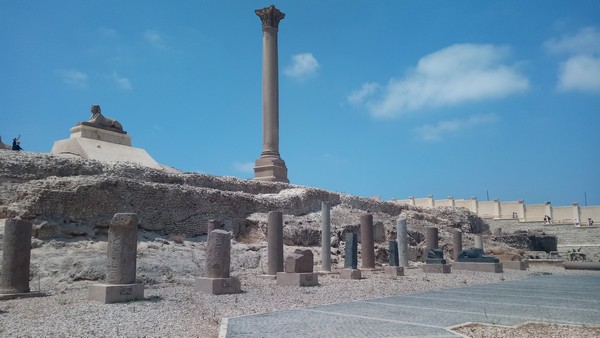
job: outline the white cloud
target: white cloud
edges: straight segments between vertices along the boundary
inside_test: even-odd
[[[595,27],[585,27],[575,34],[569,35],[564,35],[559,38],[554,38],[545,42],[544,45],[549,52],[557,54],[586,54],[588,55],[600,53],[600,31]]]
[[[253,162],[237,162],[237,161],[233,163],[233,166],[234,170],[235,170],[242,173],[253,173],[254,171],[254,167],[255,163]]]
[[[318,61],[316,59],[311,53],[302,53],[291,56],[291,65],[285,68],[284,74],[290,77],[299,79],[303,79],[315,74],[319,67]]]
[[[113,72],[110,77],[115,83],[119,89],[126,91],[129,91],[133,89],[133,87],[129,79],[125,77],[123,77],[116,72]]]
[[[562,64],[559,73],[559,78],[557,88],[562,91],[577,90],[591,92],[600,93],[600,58],[593,58],[595,57],[581,55],[569,58],[567,61]]]
[[[484,115],[475,115],[463,120],[457,119],[446,121],[441,121],[434,125],[424,125],[415,129],[420,139],[431,142],[434,141],[440,141],[448,134],[454,133],[480,125],[494,123],[498,120],[498,116],[494,114],[488,114]]]
[[[58,70],[57,73],[61,76],[64,83],[71,86],[79,88],[87,88],[88,76],[84,73],[79,71],[73,70]]]
[[[564,36],[546,41],[544,45],[547,50],[552,53],[569,55],[566,61],[562,62],[560,66],[558,77],[557,89],[561,91],[581,91],[595,93],[600,93],[600,31],[595,27],[585,27],[575,34]]]
[[[146,30],[143,34],[143,37],[144,41],[145,41],[155,48],[160,49],[164,49],[166,48],[165,41],[165,36],[160,31],[153,29],[148,29],[150,30]]]
[[[381,88],[380,84],[374,83],[364,83],[361,88],[352,92],[348,97],[348,101],[353,104],[358,105],[363,104],[367,98],[375,94],[375,92]]]
[[[456,44],[428,55],[420,59],[416,67],[409,72],[404,78],[399,79],[393,78],[379,91],[376,83],[368,83],[363,85],[361,89],[353,92],[348,98],[351,103],[364,105],[373,117],[397,117],[419,109],[454,105],[466,102],[486,99],[499,98],[512,94],[525,91],[529,88],[529,82],[515,67],[502,63],[509,55],[509,48],[491,45],[461,44]]]

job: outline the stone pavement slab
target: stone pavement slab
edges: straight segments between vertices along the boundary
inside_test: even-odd
[[[596,275],[579,275],[561,276],[543,275],[530,278],[483,285],[470,286],[374,299],[318,306],[305,309],[299,309],[228,318],[225,337],[407,337],[411,336],[454,337],[458,336],[445,328],[467,322],[478,322],[505,325],[513,325],[529,321],[587,325],[600,325],[600,278]]]

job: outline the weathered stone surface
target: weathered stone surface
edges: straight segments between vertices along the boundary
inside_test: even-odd
[[[299,273],[277,272],[277,285],[286,286],[299,286],[303,287],[308,286],[314,286],[318,285],[318,273]]]
[[[360,222],[361,226],[361,253],[362,269],[375,269],[375,257],[373,235],[373,215],[371,214],[361,215]]]
[[[229,232],[222,230],[212,230],[208,237],[208,242],[206,247],[205,266],[205,277],[210,278],[225,278],[230,277],[230,265],[231,257],[230,253],[231,249],[231,241]]]
[[[139,220],[136,214],[130,213],[119,213],[114,215],[111,221],[108,236],[108,248],[107,263],[106,284],[128,284],[135,283],[136,279],[136,264],[137,242],[137,228]]]
[[[374,242],[378,243],[382,243],[385,242],[386,238],[385,227],[383,223],[379,221],[374,223],[373,228],[373,238]]]
[[[484,272],[503,273],[503,264],[498,262],[468,262],[460,261],[455,263],[451,266],[456,270],[466,270]]]
[[[459,262],[466,262],[487,263],[498,263],[499,261],[497,258],[490,256],[485,255],[483,250],[479,248],[470,248],[472,249],[462,250],[460,253],[457,260]]]
[[[389,265],[392,266],[399,266],[399,265],[398,245],[396,240],[390,240],[389,243]]]
[[[271,211],[268,215],[268,275],[275,275],[279,272],[283,272],[283,217],[281,212]]]
[[[362,275],[361,270],[357,269],[347,268],[345,268],[340,271],[340,279],[361,279],[362,277]]]
[[[357,235],[352,233],[346,234],[345,253],[345,257],[344,268],[351,269],[357,269],[358,264],[357,247]]]
[[[553,235],[549,235],[542,233],[530,233],[522,232],[524,233],[507,234],[493,238],[498,242],[504,243],[512,247],[530,251],[543,251],[548,252],[553,251],[557,251],[557,237]]]
[[[237,277],[217,278],[200,277],[196,279],[195,286],[195,291],[205,293],[216,295],[225,294],[232,294],[241,292],[241,283]]]
[[[451,273],[451,266],[448,264],[426,264],[422,266],[423,271],[426,273]]]
[[[31,245],[32,224],[28,221],[17,219],[8,219],[5,224],[4,229],[2,253],[2,273],[0,276],[0,293],[25,293],[30,291],[29,284]]]
[[[286,257],[284,265],[284,271],[287,273],[306,273],[313,272],[314,255],[311,250],[307,249],[296,249],[294,252]]]

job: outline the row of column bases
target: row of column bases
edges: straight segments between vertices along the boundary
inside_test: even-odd
[[[113,303],[144,298],[144,289],[142,284],[136,282],[137,229],[139,224],[138,215],[131,213],[117,213],[111,220],[108,233],[108,241],[106,279],[105,283],[90,285],[88,299],[105,303]],[[18,219],[8,219],[5,226],[2,267],[2,274],[0,280],[0,299],[39,296],[44,294],[40,292],[32,292],[29,287],[29,276],[32,223]],[[283,216],[281,212],[273,211],[268,214],[267,238],[268,242],[268,276],[276,277],[278,285],[310,286],[318,284],[318,274],[313,272],[314,258],[310,249],[298,249],[284,260],[283,239]],[[204,276],[196,279],[196,291],[214,294],[226,294],[242,292],[239,278],[230,276],[230,267],[231,233],[221,229],[221,222],[211,220],[208,225]],[[404,268],[409,267],[407,223],[405,217],[400,215],[397,221],[397,240],[389,240],[389,265],[384,267],[386,273],[396,276],[404,276]],[[373,229],[373,214],[364,214],[360,218],[361,252],[362,270],[375,270],[375,257]],[[426,238],[428,258],[424,268],[425,272],[435,272],[448,273],[450,269],[438,247],[438,228],[428,226]],[[340,272],[340,279],[361,279],[361,271],[358,267],[357,233],[346,234],[344,267]],[[331,273],[331,223],[330,208],[327,203],[322,203],[322,273]],[[457,230],[453,234],[454,260],[458,262],[462,247],[462,232]],[[476,235],[476,247],[483,249],[481,237]]]

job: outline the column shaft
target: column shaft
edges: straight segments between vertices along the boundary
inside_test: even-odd
[[[323,271],[331,271],[331,232],[330,211],[330,207],[326,202],[322,202],[322,236],[321,240],[322,248],[321,256],[322,260],[322,267]]]
[[[399,264],[400,267],[409,267],[408,250],[408,243],[407,224],[405,216],[400,216],[397,221],[397,240],[398,244]]]
[[[360,217],[361,239],[361,247],[362,269],[374,269],[375,267],[374,240],[373,231],[373,215],[367,214]]]
[[[267,233],[268,241],[268,275],[275,275],[279,272],[283,272],[284,255],[283,248],[283,218],[281,212],[271,211],[268,215],[268,235]]]
[[[30,222],[18,219],[9,219],[5,222],[2,255],[2,273],[0,277],[0,293],[25,293],[30,291],[29,285],[30,263],[32,225]]]

